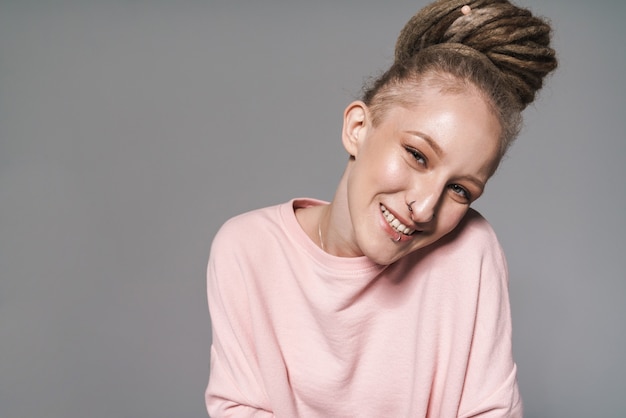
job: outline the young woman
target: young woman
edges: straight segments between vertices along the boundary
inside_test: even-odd
[[[208,269],[208,297],[213,330],[210,380],[205,394],[210,417],[493,417],[522,416],[522,408],[511,349],[511,328],[505,258],[489,223],[469,207],[481,194],[519,128],[521,111],[533,100],[544,76],[556,67],[554,52],[549,46],[550,28],[544,21],[504,0],[437,1],[416,14],[399,34],[393,66],[365,92],[362,100],[351,103],[345,110],[342,142],[350,157],[332,203],[303,198],[235,217],[225,224],[214,239]]]

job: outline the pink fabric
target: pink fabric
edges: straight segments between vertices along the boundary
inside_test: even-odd
[[[505,258],[492,229],[476,211],[470,211],[457,229],[438,242],[387,267],[374,264],[366,258],[342,258],[329,255],[317,247],[299,226],[293,208],[321,203],[313,200],[302,199],[241,215],[228,221],[215,236],[208,265],[208,297],[213,329],[210,378],[206,394],[206,404],[211,417],[324,417],[520,417],[522,409],[511,350],[511,327]]]

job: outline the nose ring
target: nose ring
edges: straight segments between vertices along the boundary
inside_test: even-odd
[[[413,212],[412,205],[416,202],[415,200],[407,204],[408,209],[411,214],[411,218],[412,220],[412,216]],[[435,217],[435,216],[434,212],[431,217],[427,222],[428,222],[432,221]]]

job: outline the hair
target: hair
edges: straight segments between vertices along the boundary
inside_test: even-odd
[[[394,64],[365,90],[362,99],[370,109],[374,125],[378,124],[390,106],[397,105],[409,106],[419,101],[424,87],[429,86],[439,88],[441,92],[457,94],[469,91],[475,91],[482,95],[499,119],[501,130],[499,161],[520,131],[522,110],[535,99],[537,91],[542,87],[544,77],[557,67],[555,52],[550,46],[551,26],[544,20],[534,16],[530,11],[516,6],[505,0],[438,0],[424,8],[411,18],[402,30],[396,42]],[[465,15],[461,10],[465,6],[470,6],[471,12]]]

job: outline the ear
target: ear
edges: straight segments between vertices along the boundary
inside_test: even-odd
[[[360,146],[366,135],[369,124],[369,114],[367,106],[361,101],[355,101],[348,105],[344,112],[342,136],[342,141],[345,149],[352,157],[356,157]]]

